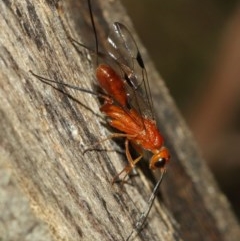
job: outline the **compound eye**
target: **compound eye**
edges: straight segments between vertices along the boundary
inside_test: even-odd
[[[166,164],[166,159],[164,158],[160,158],[154,163],[154,167],[157,168],[163,168]]]
[[[170,158],[169,152],[167,148],[163,147],[161,149],[156,151],[152,157],[150,161],[149,168],[153,170],[158,169],[163,170],[161,169],[165,169],[165,165],[169,162]]]

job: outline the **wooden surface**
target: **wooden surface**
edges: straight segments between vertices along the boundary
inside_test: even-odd
[[[56,1],[17,1],[3,0],[0,4],[1,17],[0,22],[1,34],[0,43],[0,125],[1,157],[15,174],[15,179],[28,198],[36,216],[49,225],[54,240],[126,240],[145,205],[153,185],[148,169],[139,169],[139,176],[130,179],[133,185],[125,185],[122,190],[118,184],[111,185],[112,177],[122,169],[126,162],[121,147],[111,140],[101,144],[100,149],[106,149],[109,151],[93,151],[82,154],[83,150],[92,143],[110,134],[103,116],[99,113],[99,102],[94,96],[58,86],[62,90],[72,96],[72,98],[34,78],[28,70],[45,77],[90,89],[94,80],[94,71],[92,57],[86,49],[75,49],[66,36],[69,35],[88,46],[94,46],[93,38],[86,1],[63,1],[57,8]],[[232,241],[240,239],[239,226],[225,198],[220,192],[199,153],[190,133],[178,112],[161,79],[156,72],[140,42],[136,37],[147,68],[152,87],[159,126],[166,139],[166,144],[172,152],[172,159],[166,176],[161,187],[161,194],[156,201],[148,219],[147,225],[135,240],[227,240]],[[107,34],[108,26],[115,21],[121,22],[133,29],[125,11],[118,1],[92,1],[97,28],[102,40]]]

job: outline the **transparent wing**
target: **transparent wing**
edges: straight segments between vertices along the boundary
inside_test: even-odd
[[[142,114],[147,117],[154,119],[153,110],[152,99],[148,80],[147,75],[141,55],[138,49],[137,45],[130,32],[122,23],[115,22],[107,40],[106,47],[109,55],[116,61],[120,68],[123,74],[123,78],[126,80],[127,90],[129,97],[129,101],[130,105],[136,109]]]

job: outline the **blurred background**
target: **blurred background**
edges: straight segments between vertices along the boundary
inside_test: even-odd
[[[168,1],[164,0],[159,1],[151,0],[121,0],[130,16],[141,39],[148,51],[171,93],[196,139],[208,164],[221,188],[230,201],[235,212],[240,220],[240,96],[240,2],[236,0],[205,0],[201,1],[183,0]]]

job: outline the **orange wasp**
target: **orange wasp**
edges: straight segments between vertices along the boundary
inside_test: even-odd
[[[136,164],[143,156],[143,150],[149,151],[153,154],[149,164],[151,170],[159,169],[163,172],[164,168],[170,157],[168,149],[163,144],[163,138],[158,129],[153,114],[152,104],[146,71],[142,59],[135,42],[127,28],[121,23],[115,22],[113,25],[113,32],[109,35],[107,49],[109,55],[118,65],[124,77],[122,77],[110,66],[105,64],[101,64],[97,67],[96,74],[97,80],[100,86],[107,94],[104,103],[100,109],[109,119],[109,124],[116,129],[122,132],[122,133],[112,135],[111,137],[125,137],[126,155],[129,163],[116,177],[120,175],[124,172],[126,173],[125,177],[134,168]],[[140,155],[139,157],[133,160],[129,151],[129,141]],[[140,93],[140,89],[143,85],[145,96]]]
[[[98,142],[91,146],[92,147],[100,143],[105,140],[120,137],[125,138],[125,150],[128,163],[122,171],[113,178],[113,184],[123,172],[125,174],[122,180],[123,181],[141,159],[143,155],[144,150],[153,153],[149,163],[149,168],[153,170],[159,169],[161,172],[161,176],[154,188],[145,211],[141,215],[139,220],[136,225],[135,229],[139,232],[144,224],[156,196],[156,193],[162,181],[165,171],[165,165],[169,162],[170,156],[168,149],[164,145],[163,137],[157,127],[153,111],[152,99],[146,71],[142,58],[135,41],[127,28],[119,22],[115,22],[106,42],[106,48],[107,54],[100,53],[98,50],[98,42],[90,1],[88,0],[89,9],[96,42],[96,55],[108,59],[108,62],[112,62],[115,67],[111,67],[111,64],[99,64],[96,70],[96,78],[99,85],[104,93],[97,93],[74,86],[71,86],[65,83],[50,80],[39,76],[32,73],[34,76],[43,81],[53,82],[88,93],[96,95],[105,100],[99,110],[109,118],[108,122],[112,127],[121,132],[112,134],[107,138]],[[139,153],[139,157],[133,159],[129,150],[129,143]],[[70,40],[88,49],[90,49],[72,39]],[[127,239],[128,241],[133,234],[133,230]]]
[[[127,28],[121,23],[115,22],[113,25],[113,30],[108,37],[106,47],[109,55],[119,67],[122,76],[117,73],[111,66],[105,64],[101,64],[97,67],[96,76],[98,82],[100,86],[107,94],[104,103],[100,109],[109,119],[109,124],[116,129],[122,132],[114,134],[109,138],[118,137],[125,137],[125,149],[128,165],[118,174],[114,177],[113,182],[123,173],[126,172],[123,181],[135,166],[137,162],[141,160],[144,150],[151,152],[152,156],[149,162],[149,168],[153,170],[160,169],[161,173],[161,177],[155,186],[148,203],[147,209],[141,214],[140,218],[135,227],[138,233],[144,224],[156,196],[156,193],[162,181],[166,165],[170,159],[170,155],[168,150],[164,145],[163,137],[157,127],[153,112],[153,105],[146,70],[142,58],[135,41]],[[129,142],[140,155],[134,160],[129,151]],[[128,241],[133,234],[133,230],[127,239]]]

